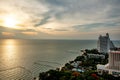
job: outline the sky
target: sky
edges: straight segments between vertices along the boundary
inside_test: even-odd
[[[0,0],[0,38],[14,38],[33,39],[97,39],[100,34],[105,35],[105,33],[109,33],[110,34],[110,38],[116,40],[120,40],[120,0]]]

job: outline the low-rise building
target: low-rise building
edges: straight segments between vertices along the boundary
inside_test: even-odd
[[[105,55],[101,54],[87,54],[88,58],[98,58],[105,59]]]

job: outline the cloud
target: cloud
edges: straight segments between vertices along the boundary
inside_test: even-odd
[[[4,36],[9,36],[7,37],[15,36],[15,34],[10,32],[2,32],[1,34]]]
[[[31,32],[25,31],[27,32],[21,32],[22,34],[29,35],[33,36],[39,34],[36,32]]]
[[[119,10],[120,12],[119,7],[120,7],[118,3],[119,3],[119,0],[114,0],[116,1],[111,0],[107,1],[108,0],[73,0],[75,1],[71,0],[44,0],[44,5],[45,3],[48,7],[49,5],[49,10],[52,10],[55,18],[58,20],[64,21],[63,20],[66,22],[69,21],[76,23],[74,22],[78,22],[81,23],[78,21],[95,21],[93,22],[99,21],[108,20],[108,16],[110,19],[110,15],[112,18],[112,14],[114,16],[119,16]],[[74,21],[75,20],[77,21]]]
[[[79,31],[79,30],[82,31],[90,31],[94,29],[95,28],[97,28],[99,31],[99,28],[102,28],[100,27],[105,28],[109,28],[107,29],[111,28],[115,28],[115,27],[118,28],[119,28],[120,24],[119,23],[109,22],[106,22],[102,23],[94,23],[81,25],[75,25],[71,27],[73,28]],[[114,27],[113,27],[113,26],[114,26]]]
[[[54,29],[54,31],[69,31],[66,29]]]
[[[53,36],[51,35],[40,31],[36,31],[33,29],[22,30],[9,28],[0,26],[0,38],[17,38],[30,39],[36,39],[45,38]],[[11,36],[6,36],[2,35],[2,31],[3,32],[9,32],[9,34],[11,34]],[[12,37],[12,33],[13,35]],[[6,33],[3,33],[4,34]],[[8,34],[6,34],[6,35],[7,35]]]
[[[42,18],[42,16],[41,15],[46,12],[48,11],[47,7],[40,3],[36,0],[3,0],[1,1],[0,2],[0,6],[1,4],[0,10],[1,14],[0,12],[0,18],[4,18],[2,17],[5,16],[9,14],[13,14],[13,15],[17,16],[18,19],[16,19],[21,21],[21,24],[18,25],[21,27],[25,27],[23,28],[32,27],[36,24],[37,20],[39,22]]]
[[[45,16],[39,23],[35,24],[35,28],[36,27],[46,24],[50,18],[50,16]]]
[[[0,0],[0,6],[1,4],[0,11],[0,23],[2,23],[1,20],[3,17],[4,16],[8,14],[13,14],[17,16],[17,20],[23,21],[17,26],[21,26],[21,30],[10,29],[8,28],[0,29],[0,31],[6,32],[8,31],[19,34],[23,32],[37,32],[39,37],[41,36],[50,34],[52,36],[51,34],[59,34],[68,36],[71,35],[74,37],[75,36],[79,36],[79,34],[83,34],[83,35],[91,33],[93,35],[97,34],[95,33],[100,31],[106,33],[106,31],[109,31],[110,33],[119,34],[118,31],[116,33],[115,31],[120,29],[120,6],[120,0]],[[23,34],[31,34],[29,33],[24,33],[20,36],[26,37]],[[42,34],[44,35],[40,35],[40,33]],[[62,32],[62,33],[59,32],[63,31]]]

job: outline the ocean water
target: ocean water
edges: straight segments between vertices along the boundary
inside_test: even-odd
[[[75,59],[75,57],[81,54],[80,50],[88,48],[87,49],[97,48],[97,41],[95,40],[34,40],[10,39],[1,39],[0,42],[0,80],[4,80],[21,79],[29,80],[30,78],[34,76],[38,76],[40,72],[42,72],[46,71],[50,69],[55,69],[56,67],[60,67],[64,65],[65,63],[70,61],[71,60]],[[114,41],[114,43],[116,46],[120,46],[120,41]]]

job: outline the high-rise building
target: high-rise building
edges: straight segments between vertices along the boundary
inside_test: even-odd
[[[109,64],[108,68],[111,69],[120,70],[120,51],[110,51],[109,56]]]
[[[104,36],[100,35],[98,39],[98,42],[97,47],[99,52],[104,53],[108,53],[110,49],[116,48],[115,47],[112,41],[110,40],[109,35],[110,34],[106,33],[106,36]]]
[[[116,48],[111,40],[110,41],[109,35],[110,34],[106,33],[106,36],[101,36],[100,34],[98,41],[98,46],[97,44],[98,50],[99,52],[104,53],[110,53],[108,54],[109,56],[109,60],[108,64],[104,65],[98,64],[97,67],[98,73],[101,74],[106,73],[111,74],[115,76],[120,76],[120,48]]]
[[[104,65],[102,65],[98,64],[97,66],[97,70],[99,74],[102,74],[107,72],[107,73],[112,75],[115,76],[120,76],[120,49],[116,50],[113,50],[109,52],[109,60],[108,64]]]

